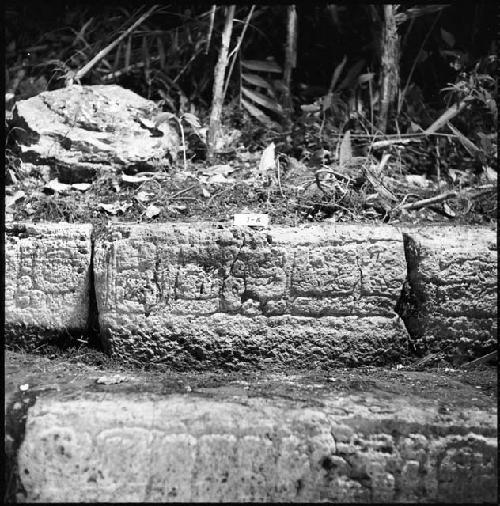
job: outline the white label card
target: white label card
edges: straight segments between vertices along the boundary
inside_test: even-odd
[[[269,224],[269,214],[263,214],[246,213],[242,214],[234,214],[234,226],[250,226],[267,227]]]

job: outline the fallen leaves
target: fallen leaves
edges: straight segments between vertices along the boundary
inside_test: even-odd
[[[272,141],[264,150],[262,154],[259,162],[258,171],[258,175],[262,177],[267,177],[268,171],[272,171],[276,169],[275,152],[275,145]]]
[[[69,184],[64,184],[59,182],[58,179],[51,179],[43,188],[44,193],[52,194],[56,193],[60,193],[69,192],[71,185]]]
[[[203,172],[204,175],[208,175],[210,176],[218,174],[225,176],[226,176],[234,171],[234,168],[230,166],[232,165],[226,164],[222,164],[224,165],[216,165],[212,166]]]
[[[108,204],[104,204],[102,203],[98,204],[98,209],[101,209],[108,213],[112,215],[116,215],[120,212],[123,212],[133,205],[129,202],[116,202],[114,203]]]
[[[146,217],[150,219],[155,217],[159,215],[161,212],[161,208],[157,206],[153,205],[149,205],[146,209],[145,213],[144,213]]]
[[[78,183],[70,184],[60,183],[57,178],[49,181],[43,188],[43,192],[50,195],[58,193],[61,194],[67,193],[73,190],[84,192],[88,190],[92,187],[92,183]]]
[[[6,209],[7,210],[13,206],[17,201],[25,197],[25,192],[21,190],[17,190],[13,195],[7,195],[5,199],[5,203]]]
[[[141,175],[130,175],[123,174],[121,177],[123,182],[135,184],[136,183],[142,183],[151,179],[149,176]]]
[[[144,190],[140,190],[136,195],[134,198],[138,201],[141,202],[149,202],[155,195],[154,193],[145,191]]]

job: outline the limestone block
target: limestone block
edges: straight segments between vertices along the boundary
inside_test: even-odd
[[[5,238],[5,257],[6,261],[5,284],[5,318],[7,327],[22,326],[58,331],[68,329],[84,329],[88,319],[90,266],[91,254],[91,226],[62,223],[15,223],[6,225]]]
[[[44,92],[34,97],[17,102],[13,112],[14,121],[20,128],[16,131],[23,161],[30,162],[34,161],[38,164],[56,161],[60,180],[82,180],[106,168],[111,169],[118,167],[138,165],[142,167],[154,167],[168,154],[176,158],[180,138],[168,122],[161,123],[155,131],[152,119],[159,111],[153,102],[117,85],[74,85],[57,90]]]
[[[408,277],[412,293],[412,301],[413,307],[405,318],[410,333],[414,336],[419,347],[427,351],[439,352],[470,358],[489,352],[497,345],[497,245],[496,230],[484,227],[455,227],[429,226],[404,230],[406,255],[408,264]]]
[[[497,502],[497,464],[496,409],[485,411],[472,406],[452,408],[444,418],[436,406],[417,397],[362,395],[341,395],[337,392],[321,395],[303,392],[303,401],[260,395],[247,395],[219,387],[202,393],[155,395],[146,392],[112,393],[87,392],[83,395],[41,395],[28,412],[25,437],[17,455],[17,466],[27,502],[348,502],[374,503],[411,502]]]
[[[173,224],[113,224],[96,238],[94,268],[100,324],[108,347],[116,356],[144,361],[156,360],[209,365],[226,364],[231,361],[258,362],[263,360],[279,362],[299,361],[304,365],[321,362],[380,363],[391,361],[405,354],[407,333],[395,311],[406,274],[402,235],[391,226],[323,225],[293,228],[273,227],[266,231],[211,224]]]

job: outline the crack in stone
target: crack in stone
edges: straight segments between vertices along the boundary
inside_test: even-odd
[[[363,270],[360,261],[360,256],[356,255],[355,259],[356,265],[359,271],[359,280],[355,287],[354,286],[353,293],[354,298],[355,302],[360,300],[362,296],[363,276]]]
[[[246,244],[246,235],[244,231],[243,234],[242,243],[240,246],[230,266],[229,265],[228,273],[224,272],[222,279],[221,286],[219,293],[219,312],[224,313],[226,312],[224,308],[224,295],[227,279],[234,274],[234,267],[236,263],[239,259],[241,253]],[[244,288],[246,292],[247,279],[246,281],[246,268],[245,270],[243,278]]]
[[[97,300],[97,295],[95,287],[95,269],[94,271],[95,242],[93,238],[91,238],[91,248],[89,271],[88,311],[86,330],[88,335],[88,344],[99,349],[103,348],[103,344],[100,338],[101,332],[99,321],[99,316]]]

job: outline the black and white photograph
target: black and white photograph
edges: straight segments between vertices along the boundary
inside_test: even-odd
[[[3,7],[5,94],[3,224],[4,438],[2,503],[399,503],[498,504],[497,298],[498,142],[498,1],[372,3],[360,1],[265,4],[121,0],[6,0]]]

